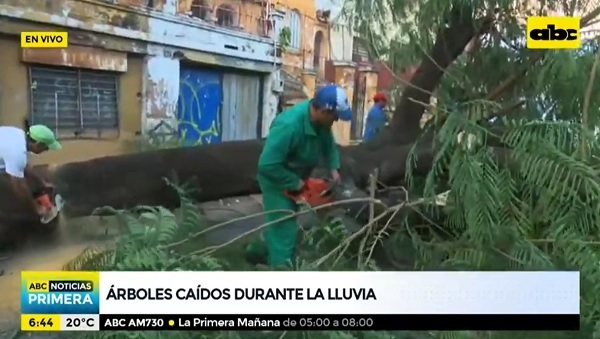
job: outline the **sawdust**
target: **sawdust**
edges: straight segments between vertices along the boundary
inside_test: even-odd
[[[26,270],[61,270],[64,265],[78,255],[86,248],[90,246],[100,246],[109,242],[114,231],[114,223],[110,220],[101,221],[98,217],[85,217],[68,220],[62,219],[56,233],[42,238],[32,238],[18,251],[2,254],[0,260],[0,271],[4,271],[0,278],[0,305],[0,338],[13,338],[20,325],[20,272]],[[28,338],[32,336],[22,334],[17,336]]]

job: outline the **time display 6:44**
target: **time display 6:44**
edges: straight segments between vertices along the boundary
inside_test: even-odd
[[[45,315],[39,314],[27,315],[23,314],[25,315],[21,315],[21,331],[60,331],[61,326],[60,321],[60,315]]]

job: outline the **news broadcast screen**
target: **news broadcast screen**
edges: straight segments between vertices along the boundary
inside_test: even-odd
[[[112,331],[227,330],[244,331],[269,330],[302,331],[353,330],[357,331],[410,330],[421,331],[444,330],[579,330],[579,272],[180,272],[61,272],[22,272],[21,311],[21,326],[23,331]]]

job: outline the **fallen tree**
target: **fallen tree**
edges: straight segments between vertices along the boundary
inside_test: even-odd
[[[72,163],[59,168],[55,174],[56,189],[66,200],[64,212],[67,216],[77,216],[88,215],[97,207],[108,205],[118,208],[129,208],[140,204],[147,205],[160,205],[170,208],[177,207],[179,202],[177,194],[165,180],[165,178],[182,183],[192,183],[195,189],[192,196],[196,201],[203,202],[217,200],[222,198],[260,193],[256,178],[257,163],[263,144],[261,140],[254,141],[232,142],[196,147],[141,153],[123,157],[119,156],[102,158],[79,163]],[[393,183],[404,177],[406,170],[406,159],[412,147],[413,146],[389,146],[372,152],[363,146],[341,147],[342,167],[341,172],[352,177],[359,187],[364,187],[369,175],[375,168],[379,169],[381,180],[386,183]],[[425,175],[431,166],[433,155],[433,148],[423,148],[419,161],[421,173]],[[168,164],[180,164],[175,171]]]

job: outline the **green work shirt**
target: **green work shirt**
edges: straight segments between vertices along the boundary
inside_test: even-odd
[[[258,164],[258,181],[262,188],[268,187],[279,190],[297,190],[300,181],[308,178],[314,168],[318,166],[320,160],[324,158],[330,170],[339,169],[340,165],[339,154],[331,129],[313,125],[310,120],[310,99],[297,104],[276,116],[270,127],[269,133]]]

